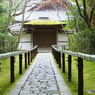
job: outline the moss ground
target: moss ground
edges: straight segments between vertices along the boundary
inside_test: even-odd
[[[16,56],[15,69],[15,81],[14,83],[10,83],[10,60],[9,58],[7,59],[0,60],[0,68],[2,68],[0,71],[0,95],[7,95],[9,91],[13,88],[16,83],[24,73],[26,70],[25,68],[24,70],[24,58],[23,61],[23,74],[19,75],[18,68],[19,64],[18,63],[19,59],[18,61],[18,56]],[[91,62],[86,60],[84,60],[84,95],[89,95],[88,90],[95,90],[95,62]],[[59,69],[59,70],[65,81],[67,85],[72,93],[72,95],[78,95],[77,91],[78,92],[77,86],[78,88],[78,69],[76,65],[77,64],[75,60],[73,60],[77,58],[75,57],[73,57],[72,60],[72,82],[68,82],[68,64],[66,60],[66,66],[65,64],[66,69],[66,73],[62,73],[62,69]],[[91,93],[91,95],[95,95],[95,93]],[[67,59],[67,56],[66,57]]]
[[[84,65],[84,71],[83,69],[84,75],[84,95],[89,95],[88,90],[94,90],[95,92],[95,62],[93,62],[85,60],[83,61]],[[66,73],[62,73],[62,69],[59,69],[59,70],[65,81],[67,85],[72,93],[72,95],[78,95],[78,69],[76,65],[78,63],[73,59],[77,59],[78,58],[74,57],[72,59],[72,82],[68,82],[68,64],[66,60],[68,59],[65,60],[66,65],[65,63],[66,71]],[[91,95],[95,95],[95,93],[91,93]],[[67,56],[66,57],[67,59]]]
[[[0,95],[7,95],[9,91],[13,88],[16,83],[21,77],[25,72],[27,69],[25,69],[24,62],[24,57],[23,60],[23,65],[22,66],[23,70],[23,74],[19,74],[19,60],[18,56],[15,56],[16,60],[15,58],[16,62],[15,60],[15,82],[14,83],[10,83],[10,59],[9,58],[1,60],[0,59],[1,66],[0,64],[0,68],[2,68],[0,71]],[[29,69],[29,66],[28,67]]]

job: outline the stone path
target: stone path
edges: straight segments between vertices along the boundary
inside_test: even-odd
[[[61,76],[60,78],[60,74],[57,69],[55,65],[53,60],[52,59],[51,53],[39,53],[37,56],[37,57],[34,63],[30,68],[17,84],[15,87],[8,95],[71,95],[69,90],[64,81],[62,78]]]

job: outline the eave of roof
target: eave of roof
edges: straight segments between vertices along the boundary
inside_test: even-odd
[[[64,22],[53,20],[35,20],[28,22],[23,25],[61,25],[65,24],[66,26],[66,22]]]

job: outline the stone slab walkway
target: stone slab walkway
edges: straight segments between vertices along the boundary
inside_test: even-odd
[[[31,66],[20,80],[16,85],[14,88],[14,89],[11,90],[8,95],[73,95],[70,92],[70,91],[64,81],[57,68],[53,60],[52,55],[51,53],[38,53],[38,54],[35,60]]]

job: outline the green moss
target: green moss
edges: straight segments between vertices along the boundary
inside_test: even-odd
[[[88,95],[88,90],[94,90],[95,92],[95,62],[91,62],[91,61],[84,60],[83,62],[84,66],[83,65],[84,69],[83,71],[84,73],[84,95]],[[77,59],[77,57],[72,57],[72,82],[68,82],[68,62],[66,61],[67,59],[67,54],[66,56],[65,65],[66,69],[66,73],[62,73],[62,69],[58,68],[67,85],[69,88],[72,94],[73,95],[78,95],[78,67],[76,66],[77,62],[73,59]],[[95,95],[95,93],[91,93],[91,95]]]
[[[0,72],[0,95],[7,95],[11,89],[12,89],[22,76],[25,72],[27,69],[25,69],[24,62],[25,64],[24,59],[24,57],[22,61],[23,61],[23,65],[22,66],[23,70],[23,74],[19,74],[19,61],[18,56],[15,56],[16,59],[15,64],[15,82],[14,83],[10,83],[10,59],[9,58],[1,60],[0,59],[0,63],[2,63],[0,66],[0,68],[2,68]],[[28,67],[29,67],[29,66],[28,65]]]
[[[33,25],[57,25],[66,24],[66,22],[62,22],[54,20],[33,20],[35,21],[31,21],[24,24]]]

